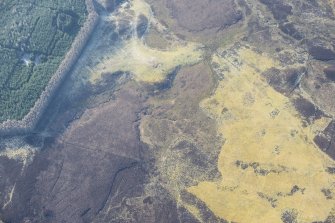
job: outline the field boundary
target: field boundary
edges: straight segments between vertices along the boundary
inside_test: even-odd
[[[81,54],[83,50],[98,22],[98,15],[95,10],[93,0],[85,0],[88,15],[83,25],[72,43],[70,48],[64,57],[58,68],[54,74],[50,79],[49,82],[40,96],[28,113],[23,119],[19,120],[8,120],[0,123],[0,135],[23,134],[31,132],[35,127],[40,118],[43,114],[53,96],[59,87],[66,76],[71,70],[77,61]]]

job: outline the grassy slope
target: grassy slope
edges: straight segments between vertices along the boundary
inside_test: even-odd
[[[333,201],[325,196],[324,191],[335,192],[333,184],[334,176],[326,171],[326,167],[335,163],[318,149],[313,142],[314,132],[311,132],[312,126],[302,127],[302,120],[288,99],[270,87],[262,77],[260,73],[272,67],[280,68],[279,64],[267,55],[262,55],[247,49],[241,48],[237,55],[224,58],[215,55],[212,60],[222,68],[230,69],[225,74],[225,79],[221,81],[213,96],[203,101],[202,106],[219,124],[219,130],[224,136],[227,142],[223,145],[217,166],[222,175],[222,180],[215,182],[201,182],[188,190],[206,203],[211,210],[218,216],[234,222],[282,222],[282,217],[286,212],[296,216],[299,223],[325,220],[334,207]],[[233,65],[235,57],[243,64],[239,66]],[[320,129],[325,127],[327,120],[321,120],[321,124]]]

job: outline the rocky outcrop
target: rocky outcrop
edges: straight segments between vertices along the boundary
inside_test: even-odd
[[[78,33],[70,49],[66,54],[63,60],[55,73],[51,78],[48,84],[45,89],[41,94],[39,98],[26,116],[21,120],[8,120],[0,124],[0,135],[19,134],[23,134],[32,131],[49,103],[51,99],[64,79],[76,62],[78,58],[81,54],[86,44],[89,39],[92,32],[97,24],[98,20],[98,15],[95,10],[93,3],[93,0],[86,0],[86,4],[88,15],[86,20],[83,26]]]

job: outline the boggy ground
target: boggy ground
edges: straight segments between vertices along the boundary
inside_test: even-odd
[[[86,50],[33,133],[24,137],[2,139],[0,158],[0,219],[5,222],[253,222],[334,222],[335,203],[334,120],[333,98],[329,96],[335,88],[332,76],[334,45],[334,16],[332,1],[226,1],[222,0],[202,1],[150,1],[134,0],[117,2],[96,1],[101,21]]]

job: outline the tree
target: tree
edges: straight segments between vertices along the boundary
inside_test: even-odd
[[[74,25],[74,20],[72,16],[68,14],[61,12],[62,13],[58,13],[57,18],[57,28],[64,32],[70,32],[72,29]]]

